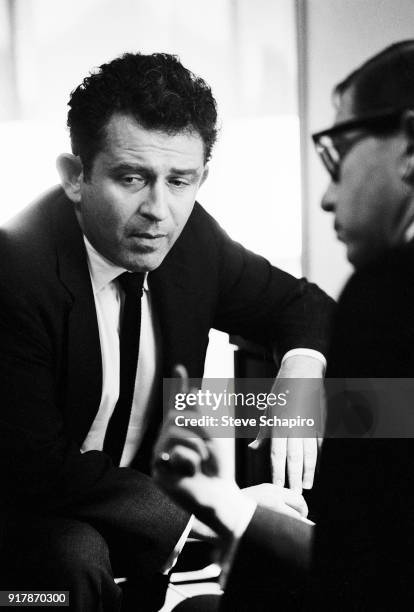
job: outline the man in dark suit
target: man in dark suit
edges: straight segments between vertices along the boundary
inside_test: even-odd
[[[392,430],[375,431],[375,418],[358,431],[354,425],[362,407],[368,417],[376,414],[380,399],[366,394],[356,400],[350,378],[397,379],[386,383],[401,391],[405,378],[413,378],[414,360],[414,40],[394,44],[370,59],[335,88],[334,96],[337,112],[334,126],[313,136],[316,147],[332,179],[321,206],[335,215],[335,230],[346,245],[348,258],[356,269],[339,300],[328,359],[327,378],[340,378],[348,395],[340,404],[336,396],[328,404],[327,428],[318,482],[320,500],[316,528],[283,512],[261,507],[250,511],[237,490],[227,487],[231,500],[220,495],[221,479],[208,438],[184,438],[182,429],[162,437],[157,470],[160,480],[169,491],[220,533],[225,551],[233,559],[222,603],[209,597],[182,605],[182,611],[219,608],[223,610],[325,609],[330,610],[379,610],[402,609],[414,597],[414,507],[413,430],[393,421],[412,412],[412,398],[397,393],[386,409],[393,412]],[[226,506],[236,501],[246,518],[241,528],[223,509],[223,500]],[[338,417],[342,418],[344,439],[333,439],[338,433]],[[199,494],[208,479],[209,497],[207,501]]]
[[[322,209],[334,214],[337,235],[346,245],[348,260],[357,268],[340,297],[329,354],[328,377],[335,378],[395,379],[387,383],[395,392],[387,407],[396,422],[388,431],[378,432],[367,422],[370,433],[343,440],[331,439],[337,425],[338,409],[335,401],[328,415],[326,444],[322,453],[320,487],[330,493],[321,496],[320,516],[316,529],[312,572],[314,598],[332,604],[339,601],[346,609],[389,609],[395,606],[396,597],[412,599],[414,592],[414,565],[411,552],[414,538],[413,467],[412,460],[414,431],[403,426],[412,410],[412,397],[403,394],[404,378],[414,378],[414,287],[412,280],[414,257],[414,40],[407,40],[390,46],[364,63],[334,89],[337,113],[334,128],[314,135],[314,141],[332,179],[322,201]],[[345,421],[350,422],[360,409],[359,402],[350,400],[342,410]],[[375,418],[379,399],[372,399],[367,406]]]
[[[1,587],[9,589],[69,589],[72,610],[117,610],[121,604],[121,592],[113,576],[129,576],[122,603],[124,609],[138,597],[140,610],[156,610],[162,605],[167,575],[189,531],[188,516],[162,493],[147,474],[152,444],[162,416],[159,399],[162,377],[170,375],[173,364],[184,363],[192,377],[202,377],[210,327],[276,346],[285,359],[281,369],[291,375],[320,375],[332,302],[316,286],[289,276],[229,239],[216,223],[195,201],[197,190],[207,175],[207,164],[216,135],[216,106],[209,87],[168,54],[127,54],[104,65],[72,92],[68,117],[73,153],[60,156],[58,165],[63,187],[52,190],[0,231],[0,319],[0,482],[2,489]]]

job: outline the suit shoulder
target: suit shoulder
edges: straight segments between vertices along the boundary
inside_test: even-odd
[[[231,242],[230,238],[217,222],[200,204],[196,202],[192,212],[176,244],[173,248],[173,252],[182,250],[194,253],[199,253],[200,257],[204,258],[209,253],[210,258],[216,253],[221,251],[223,243]]]
[[[196,231],[204,234],[219,235],[226,235],[224,231],[219,224],[211,214],[207,212],[205,208],[196,202],[186,227],[190,231]]]
[[[13,249],[16,247],[34,249],[38,246],[46,246],[47,241],[45,240],[52,230],[52,222],[51,215],[54,207],[58,204],[60,199],[64,197],[61,189],[56,187],[47,192],[27,206],[12,218],[0,227],[0,245],[3,249],[9,247]]]
[[[15,287],[16,291],[18,283],[23,291],[28,289],[31,285],[35,286],[39,283],[39,279],[46,276],[50,268],[55,266],[55,238],[53,230],[53,217],[52,210],[61,196],[60,189],[53,189],[25,208],[0,228],[0,260],[8,264],[0,266],[0,281],[4,286]]]
[[[18,240],[20,236],[25,236],[32,232],[36,232],[41,227],[48,224],[49,217],[52,210],[60,200],[66,199],[64,193],[60,187],[56,186],[47,191],[30,203],[0,227],[0,236]]]

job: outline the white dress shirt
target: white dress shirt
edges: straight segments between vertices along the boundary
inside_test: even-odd
[[[119,336],[121,315],[125,296],[116,279],[125,269],[114,264],[101,255],[84,236],[97,316],[101,350],[102,366],[102,393],[99,409],[90,429],[81,447],[81,451],[102,450],[107,426],[118,399],[120,380],[120,357]],[[157,383],[159,379],[161,366],[161,348],[159,328],[152,304],[146,276],[141,301],[141,319],[139,352],[133,400],[125,444],[119,467],[125,467],[130,465],[144,435],[154,404]],[[175,564],[191,529],[193,521],[192,516],[164,567],[164,573],[168,573]]]
[[[90,450],[102,450],[107,426],[119,397],[119,376],[120,362],[119,339],[120,321],[124,298],[124,293],[115,279],[126,270],[109,261],[96,251],[85,236],[85,242],[98,322],[102,361],[102,393],[99,409],[81,449],[84,452]],[[141,320],[140,343],[134,396],[125,444],[120,463],[121,468],[130,465],[145,432],[153,406],[161,360],[158,325],[154,314],[147,282],[145,277],[141,302]]]

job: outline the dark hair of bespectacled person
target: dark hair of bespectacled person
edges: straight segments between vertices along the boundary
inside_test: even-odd
[[[85,175],[89,174],[96,154],[104,147],[105,128],[114,113],[130,115],[144,128],[162,131],[172,135],[185,131],[198,133],[203,140],[205,161],[210,160],[212,149],[217,137],[217,114],[216,103],[210,88],[203,79],[195,75],[181,64],[177,56],[165,53],[156,53],[148,55],[137,53],[127,53],[101,66],[84,79],[82,83],[71,92],[67,124],[69,128],[73,153],[81,158]]]
[[[335,87],[333,94],[335,104],[339,104],[341,96],[349,89],[352,93],[353,114],[357,119],[365,116],[376,115],[397,112],[393,121],[392,117],[389,122],[379,123],[375,130],[387,131],[398,128],[398,112],[407,109],[414,109],[414,40],[405,40],[390,45],[360,66]]]

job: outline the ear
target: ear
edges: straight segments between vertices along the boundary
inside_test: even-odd
[[[81,188],[83,181],[83,168],[82,163],[79,157],[69,153],[64,153],[57,158],[56,165],[61,181],[62,186],[66,194],[71,201],[77,204],[81,202]]]
[[[200,188],[203,183],[204,183],[208,176],[209,172],[209,166],[206,164],[204,168],[204,170],[201,179],[200,184]]]
[[[414,110],[406,110],[402,116],[401,123],[402,132],[405,140],[401,166],[401,177],[403,181],[414,187]]]

